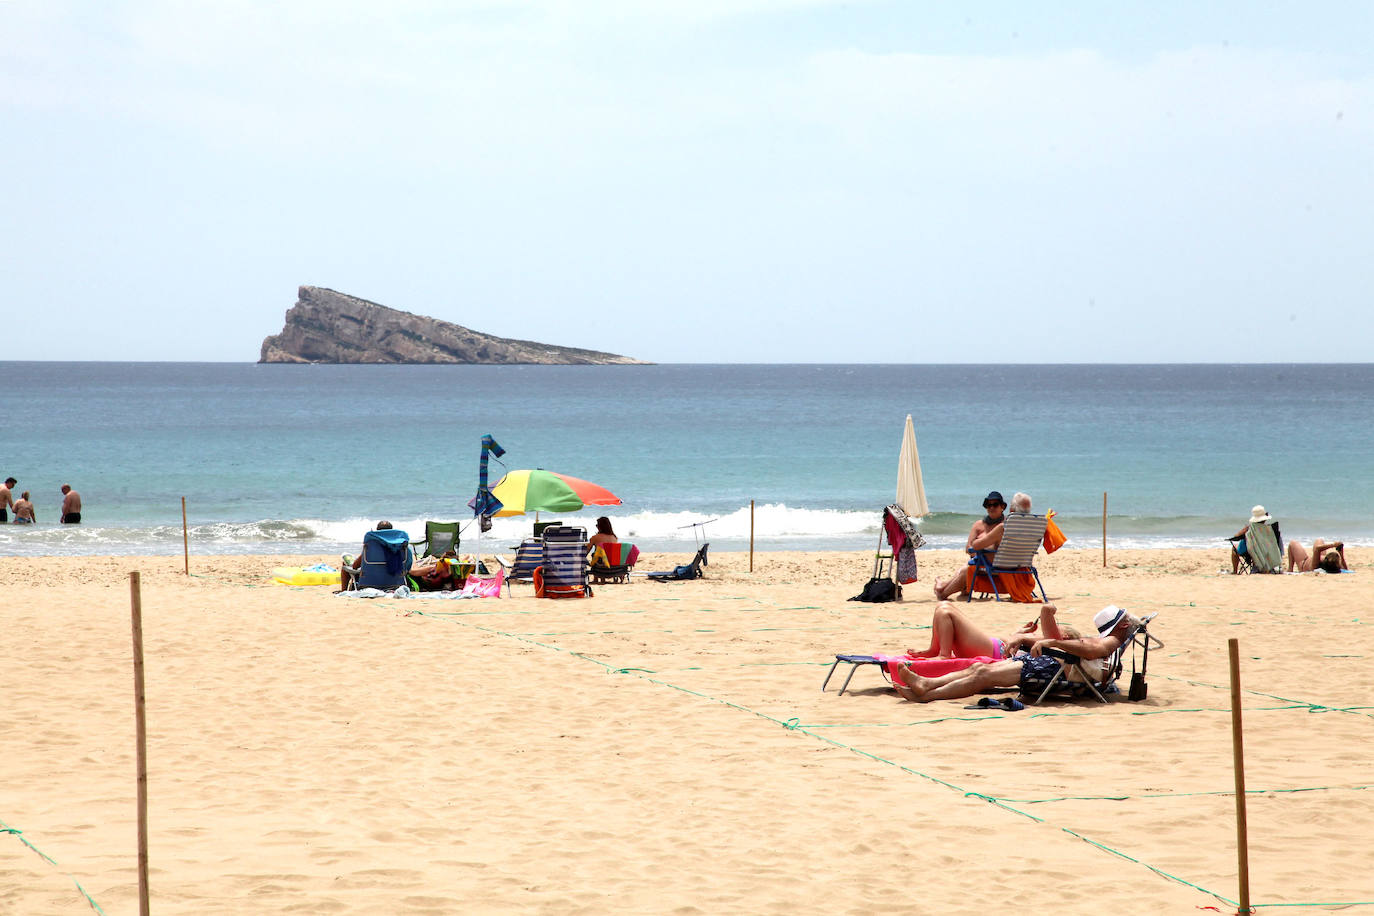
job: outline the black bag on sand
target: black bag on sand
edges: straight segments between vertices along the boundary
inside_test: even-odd
[[[876,603],[882,603],[898,600],[901,596],[901,588],[889,578],[872,578],[864,587],[863,591],[849,600]]]
[[[1133,672],[1129,686],[1128,699],[1135,702],[1141,701],[1147,698],[1148,692],[1148,687],[1145,681],[1145,675],[1141,672]]]

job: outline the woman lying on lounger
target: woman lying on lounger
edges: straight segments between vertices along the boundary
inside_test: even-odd
[[[909,649],[907,654],[913,658],[970,658],[982,656],[998,660],[1009,658],[1019,649],[1028,649],[1038,638],[1032,635],[1039,625],[1039,620],[1032,620],[1024,624],[1013,634],[1001,639],[989,636],[974,624],[965,613],[950,601],[943,601],[937,606],[932,619],[930,648],[923,650]]]
[[[1059,669],[1058,660],[1042,654],[1047,649],[1055,649],[1071,653],[1085,660],[1101,659],[1110,655],[1125,642],[1140,623],[1139,619],[1114,606],[1108,606],[1093,619],[1100,636],[1086,639],[1071,627],[1055,622],[1055,605],[1046,604],[1041,607],[1040,624],[1044,637],[1033,642],[1028,652],[1007,660],[975,664],[968,668],[937,677],[927,678],[915,673],[908,663],[900,666],[894,688],[903,699],[918,702],[969,697],[996,688],[1018,688],[1022,696],[1039,697]],[[1095,670],[1085,665],[1089,677],[1100,677],[1100,666]]]

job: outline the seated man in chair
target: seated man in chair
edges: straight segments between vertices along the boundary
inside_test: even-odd
[[[1094,619],[1099,635],[1095,637],[1083,637],[1073,628],[1058,624],[1055,618],[1057,610],[1051,603],[1041,607],[1040,623],[1043,637],[1032,644],[1029,651],[1006,660],[985,664],[981,663],[939,677],[927,678],[916,674],[908,664],[898,668],[900,682],[894,681],[893,687],[903,699],[916,702],[964,698],[998,688],[1018,688],[1021,695],[1036,699],[1060,670],[1059,660],[1043,654],[1048,648],[1070,653],[1086,661],[1107,658],[1130,639],[1141,620],[1114,606],[1105,607]],[[1100,665],[1096,671],[1085,665],[1093,676],[1100,676]]]
[[[404,582],[405,574],[409,572],[413,559],[409,546],[409,536],[404,532],[394,528],[391,522],[384,520],[378,522],[374,532],[388,532],[384,540],[388,545],[387,553],[392,559],[386,560],[388,564],[393,562],[397,565],[394,572],[399,573],[397,584]],[[366,572],[363,568],[368,552],[368,541],[377,539],[373,532],[369,532],[357,557],[351,558],[345,555],[340,570],[340,586],[342,590],[351,589],[356,582],[366,587],[366,581],[359,582]],[[386,572],[390,574],[394,571],[388,568]],[[373,559],[368,561],[375,564],[377,560]],[[388,584],[387,588],[396,587]]]

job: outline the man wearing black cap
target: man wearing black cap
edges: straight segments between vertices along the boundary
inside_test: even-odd
[[[974,541],[1002,524],[1007,505],[1000,492],[995,490],[990,492],[983,502],[986,515],[972,525],[966,544],[966,550],[971,550]],[[936,578],[934,585],[935,596],[940,600],[946,600],[964,589],[964,571],[960,570],[958,574],[943,580]]]

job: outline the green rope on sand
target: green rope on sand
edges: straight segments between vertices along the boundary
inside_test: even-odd
[[[60,868],[57,862],[39,849],[24,836],[22,831],[11,827],[0,820],[0,834],[9,834],[18,838],[22,843],[45,861],[54,866]],[[105,915],[103,910],[77,880],[68,873],[64,873],[73,883],[76,888],[95,912]]]
[[[1014,807],[1001,799],[968,790],[940,778],[818,733],[813,729],[822,726],[805,726],[795,717],[783,720],[748,707],[640,673],[640,669],[618,669],[598,659],[561,647],[539,642],[528,637],[454,619],[453,622],[469,628],[570,655],[598,665],[612,673],[624,673],[694,697],[752,715],[831,746],[929,781],[960,793],[963,797],[977,798],[1008,812],[1016,814],[1038,823],[1046,823],[1043,819]],[[1232,906],[1237,904],[1223,896],[1087,837],[1069,828],[1060,826],[1060,830],[1106,852],[1138,865],[1166,879],[1191,888]],[[983,719],[1002,718],[998,716],[980,716],[971,718]],[[1345,906],[1366,905],[1359,903],[1330,904]],[[1309,707],[1316,704],[1298,704]],[[1271,904],[1275,906],[1297,904]]]
[[[1067,801],[1098,801],[1102,800],[1121,801],[1135,799],[1167,799],[1191,797],[1205,797],[1218,796],[1233,797],[1235,793],[1231,790],[1178,793],[1145,793],[1137,795],[1085,796],[1073,796],[1038,798],[1018,798],[998,797],[1003,801],[1021,804],[1037,804]],[[1374,789],[1374,785],[1367,784],[1351,786],[1317,786],[1271,789],[1246,789],[1246,795],[1285,794],[1324,791],[1357,791]]]

